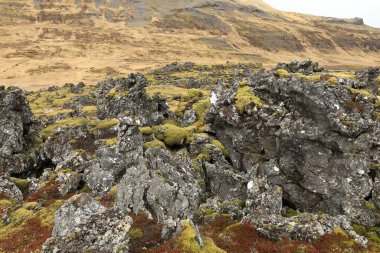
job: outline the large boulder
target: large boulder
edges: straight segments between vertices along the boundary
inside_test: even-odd
[[[86,193],[74,196],[65,202],[65,204],[55,213],[55,225],[53,229],[52,236],[45,243],[42,248],[42,252],[111,252],[115,253],[128,252],[129,230],[133,222],[131,217],[127,216],[123,216],[111,209],[108,210]]]
[[[38,121],[34,118],[24,94],[22,90],[17,88],[10,88],[6,89],[2,86],[0,86],[0,174],[10,173],[13,174],[30,173],[30,169],[37,164],[38,158],[38,152],[36,147],[38,143],[39,134],[38,131],[40,127]]]
[[[379,123],[373,120],[372,115],[374,109],[375,97],[366,92],[361,92],[343,85],[330,85],[323,81],[307,84],[293,78],[285,79],[275,77],[271,72],[257,73],[249,83],[251,87],[250,91],[253,102],[248,103],[238,110],[237,106],[240,87],[234,85],[228,89],[218,88],[214,90],[214,100],[206,118],[210,125],[210,129],[227,148],[235,170],[247,172],[247,182],[254,181],[259,177],[264,178],[268,185],[281,187],[284,202],[299,210],[314,212],[323,211],[332,215],[346,215],[352,221],[371,226],[380,222],[374,210],[367,208],[366,201],[372,201],[372,190],[374,190],[374,179],[371,173],[371,164],[377,163],[379,144],[372,140],[378,131]]]
[[[141,74],[132,74],[127,77],[129,78],[109,79],[98,84],[97,114],[100,119],[109,118],[116,118],[128,116],[137,116],[141,119],[142,125],[155,125],[160,123],[164,119],[168,112],[168,106],[165,99],[157,95],[152,98],[146,94],[145,88],[148,84],[147,79]]]

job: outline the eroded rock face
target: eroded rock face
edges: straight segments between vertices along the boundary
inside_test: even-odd
[[[190,162],[189,158],[185,155],[181,156],[174,156],[168,151],[161,149],[154,148],[148,150],[145,158],[141,157],[135,166],[128,168],[124,176],[119,185],[117,197],[117,203],[118,209],[124,212],[132,212],[137,213],[142,212],[146,212],[155,217],[161,222],[168,220],[173,220],[177,222],[191,216],[193,212],[197,207],[200,200],[201,188],[199,185],[200,176]]]
[[[147,86],[148,82],[142,74],[131,74],[128,78],[112,79],[107,80],[98,84],[98,96],[97,107],[98,109],[97,114],[100,119],[109,118],[114,118],[126,116],[138,116],[140,119],[143,125],[152,125],[159,124],[167,113],[168,107],[164,99],[159,96],[156,96],[152,98],[148,97],[144,89]]]
[[[11,173],[15,174],[27,172],[27,170],[37,163],[38,157],[37,158],[38,152],[32,147],[37,143],[36,138],[39,138],[38,130],[40,126],[37,121],[33,116],[22,90],[15,88],[10,88],[6,89],[2,86],[0,86],[0,174]]]
[[[106,252],[128,252],[128,242],[129,238],[128,233],[132,223],[132,219],[128,216],[121,216],[116,212],[112,210],[108,210],[97,202],[88,194],[81,194],[74,196],[65,203],[55,214],[55,225],[53,230],[52,237],[48,239],[42,248],[42,252],[83,252],[87,251]]]
[[[378,133],[379,123],[373,120],[371,115],[374,110],[374,98],[354,93],[341,85],[327,85],[322,82],[304,84],[294,79],[285,80],[276,78],[270,73],[262,73],[252,77],[252,92],[264,100],[266,104],[261,108],[246,108],[243,115],[236,110],[233,100],[236,88],[232,87],[228,91],[216,92],[217,100],[207,116],[211,129],[229,150],[235,170],[244,171],[255,181],[258,176],[273,187],[281,186],[283,193],[283,200],[293,205],[298,209],[312,212],[323,211],[333,215],[343,214],[353,220],[371,225],[379,223],[373,212],[364,206],[365,199],[369,199],[375,183],[370,175],[370,164],[374,163],[379,151],[378,143],[373,142],[373,137]],[[233,95],[232,99],[225,94]]]

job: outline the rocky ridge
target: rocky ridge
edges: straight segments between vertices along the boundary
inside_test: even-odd
[[[259,252],[329,252],[333,249],[350,252],[377,252],[380,248],[380,187],[379,183],[380,147],[380,88],[379,70],[371,68],[355,72],[329,72],[311,61],[280,64],[273,70],[265,70],[260,65],[248,64],[204,66],[190,63],[182,64],[174,63],[145,75],[133,74],[125,78],[107,79],[94,86],[68,84],[35,92],[27,92],[14,88],[0,89],[0,110],[2,122],[0,132],[0,216],[0,252],[28,252],[34,250],[50,252],[246,252],[253,249]]]

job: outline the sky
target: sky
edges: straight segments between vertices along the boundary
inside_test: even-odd
[[[360,17],[364,19],[365,24],[375,27],[380,28],[380,0],[312,0],[263,0],[273,7],[280,10],[298,12],[307,14],[311,14],[321,16],[325,16],[343,18],[347,18]]]

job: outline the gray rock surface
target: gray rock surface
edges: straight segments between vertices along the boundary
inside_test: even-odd
[[[374,181],[370,174],[370,163],[377,163],[379,148],[378,143],[371,140],[378,134],[379,123],[373,120],[371,115],[374,110],[374,98],[353,93],[343,85],[326,85],[323,81],[312,84],[304,84],[294,79],[279,79],[265,71],[252,77],[252,92],[266,102],[263,108],[245,111],[242,115],[236,111],[233,100],[236,88],[234,86],[228,90],[216,90],[217,101],[209,111],[207,119],[211,125],[211,129],[229,150],[230,157],[236,170],[248,172],[249,178],[255,179],[258,175],[269,185],[282,188],[284,201],[303,211],[323,211],[333,215],[345,215],[354,221],[365,222],[359,217],[365,217],[367,225],[375,225],[380,221],[373,212],[364,206],[364,202],[369,198],[374,187]]]
[[[38,133],[40,126],[38,122],[34,117],[29,107],[28,103],[22,90],[20,89],[11,87],[6,89],[2,86],[0,86],[0,174],[11,173],[15,174],[28,172],[38,161],[38,151],[35,147],[37,144],[36,138],[40,137]]]
[[[83,252],[88,251],[103,252],[124,253],[128,252],[128,241],[129,239],[128,232],[133,222],[129,216],[121,216],[116,212],[112,210],[108,210],[96,201],[88,194],[80,194],[72,197],[55,213],[55,224],[52,235],[45,243],[42,248],[42,252]]]

